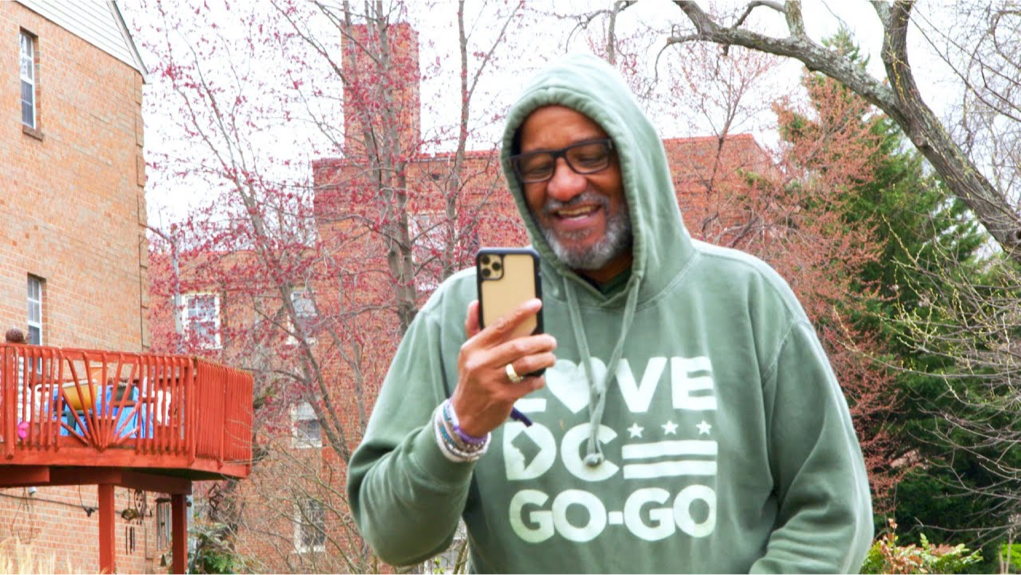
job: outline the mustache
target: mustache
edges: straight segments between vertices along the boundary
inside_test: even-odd
[[[595,203],[600,205],[605,211],[609,212],[609,201],[606,196],[590,191],[586,191],[564,202],[551,198],[547,198],[543,205],[543,211],[545,215],[549,216],[562,209],[569,209],[585,203]]]

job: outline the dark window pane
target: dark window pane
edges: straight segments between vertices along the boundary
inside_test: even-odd
[[[310,446],[317,446],[321,445],[322,439],[322,429],[317,418],[310,420],[301,420],[296,423],[299,439]]]
[[[301,531],[301,542],[302,546],[309,549],[324,545],[326,540],[325,533],[325,510],[322,502],[308,498],[304,503],[303,510],[305,516],[302,518]]]

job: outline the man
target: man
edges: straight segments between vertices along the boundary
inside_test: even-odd
[[[351,460],[348,489],[353,513],[367,541],[385,561],[405,565],[423,561],[448,547],[461,516],[467,524],[473,570],[481,572],[857,572],[871,542],[872,520],[866,472],[844,398],[813,329],[786,283],[767,265],[748,255],[692,241],[682,223],[661,141],[614,69],[593,56],[574,56],[540,73],[509,113],[501,158],[508,183],[542,262],[545,334],[513,339],[507,334],[541,307],[535,299],[483,331],[479,329],[474,270],[460,272],[444,283],[419,313],[395,356],[363,441]],[[507,418],[515,406],[535,422],[530,427]],[[546,367],[545,377],[519,376]]]

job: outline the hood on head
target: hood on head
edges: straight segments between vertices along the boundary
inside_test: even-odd
[[[594,468],[606,462],[597,436],[606,404],[607,390],[612,384],[640,301],[653,297],[665,288],[692,257],[694,248],[682,222],[663,145],[657,133],[617,71],[599,58],[589,55],[567,56],[536,75],[511,109],[502,141],[501,160],[505,176],[533,244],[542,256],[545,277],[551,279],[555,276],[561,280],[544,283],[543,292],[559,299],[566,299],[570,322],[589,384],[589,435],[584,463]],[[626,290],[607,297],[557,260],[530,212],[510,162],[515,136],[524,120],[536,109],[549,105],[560,105],[574,110],[594,120],[613,140],[620,163],[625,197],[630,213],[632,232],[632,267]],[[592,373],[591,360],[592,356],[580,310],[583,305],[622,308],[621,323],[605,374]]]
[[[533,244],[543,257],[544,263],[564,279],[583,285],[580,295],[601,305],[621,304],[624,294],[606,298],[557,260],[531,215],[510,162],[515,136],[526,118],[539,107],[560,105],[584,114],[601,126],[613,140],[620,161],[625,197],[630,213],[633,237],[633,253],[632,274],[626,291],[640,289],[639,301],[659,292],[692,255],[693,249],[678,207],[668,163],[661,139],[620,75],[612,66],[594,55],[565,56],[535,75],[510,110],[501,145],[501,163],[508,186],[514,197]]]

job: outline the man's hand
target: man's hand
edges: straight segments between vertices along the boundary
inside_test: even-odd
[[[458,362],[459,380],[451,401],[462,430],[466,433],[478,437],[482,437],[506,421],[516,400],[543,387],[545,383],[544,377],[526,377],[518,383],[510,382],[505,366],[511,364],[515,372],[522,375],[553,366],[556,360],[553,351],[556,347],[556,339],[548,333],[514,338],[512,334],[516,327],[528,318],[536,315],[541,307],[541,299],[531,299],[480,332],[477,300],[469,304],[464,328],[469,339],[461,347]]]

